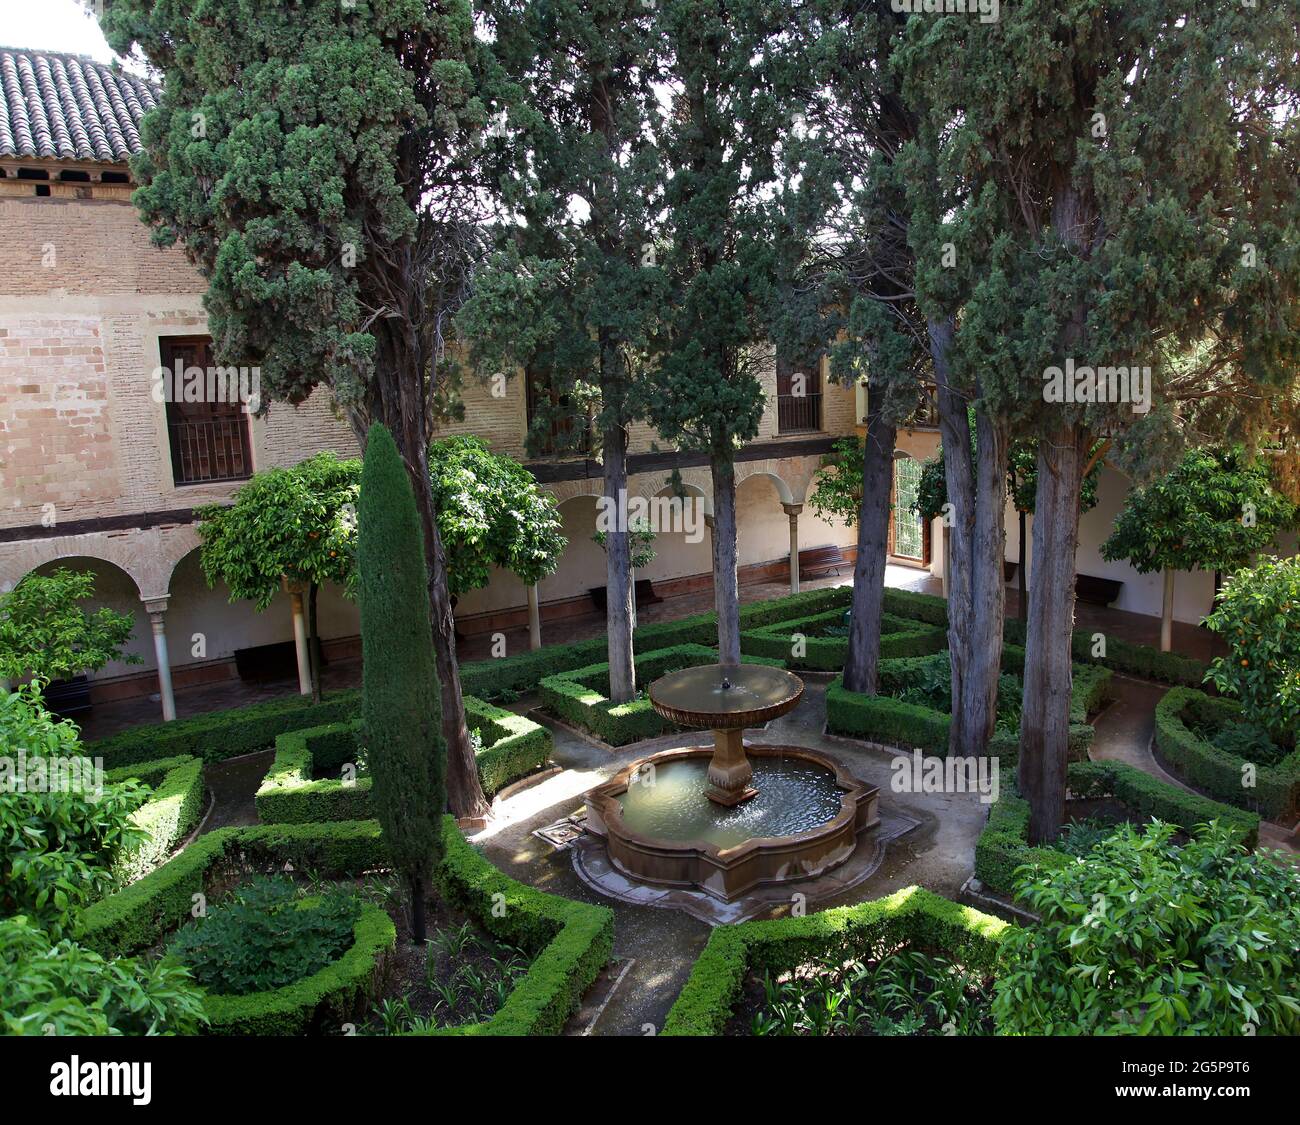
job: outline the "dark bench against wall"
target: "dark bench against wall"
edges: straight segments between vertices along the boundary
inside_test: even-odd
[[[808,579],[833,573],[839,577],[841,567],[848,565],[840,546],[827,545],[803,550],[798,553],[799,576],[801,580]]]

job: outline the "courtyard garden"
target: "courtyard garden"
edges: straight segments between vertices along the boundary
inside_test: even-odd
[[[296,411],[318,392],[357,446],[261,468],[187,511],[203,580],[258,616],[291,605],[294,656],[252,703],[197,681],[172,693],[165,632],[101,605],[93,577],[60,557],[0,594],[0,1031],[16,1038],[113,1036],[144,1053],[165,1036],[187,1044],[211,1076],[309,1058],[327,1081],[343,1048],[386,1052],[338,1073],[373,1097],[410,1063],[486,1036],[854,1039],[969,1038],[967,1080],[1017,1073],[1002,1055],[1040,1037],[1124,1041],[1124,1061],[1185,1056],[1134,1040],[1206,1036],[1197,1058],[1237,1063],[1300,1031],[1300,289],[1294,18],[1244,5],[1009,3],[995,22],[892,5],[518,2],[258,5],[114,0],[100,19],[114,49],[144,58],[163,83],[142,127],[133,204],[160,244],[179,244],[202,275],[214,348],[260,363],[268,403]],[[137,659],[148,633],[165,721],[81,726],[61,712],[53,685]],[[747,569],[739,544],[761,538],[736,473],[760,437],[790,535]],[[661,581],[655,551],[695,551],[683,528],[628,515],[630,477],[661,514],[699,510],[709,562]],[[804,366],[851,393],[839,441],[794,423]],[[803,502],[852,533],[841,575],[800,573]],[[1101,559],[1159,583],[1159,616],[1087,599]],[[482,405],[524,380],[525,445],[496,431]],[[359,629],[325,659],[322,590],[355,607]],[[545,601],[538,589],[578,558],[600,560],[573,580],[587,593]],[[593,524],[566,523],[551,484],[595,505]],[[1197,571],[1210,608],[1192,620],[1183,600]],[[812,455],[804,496],[776,470]],[[1086,546],[1079,521],[1101,512],[1110,536]],[[918,432],[937,453],[898,470]]]

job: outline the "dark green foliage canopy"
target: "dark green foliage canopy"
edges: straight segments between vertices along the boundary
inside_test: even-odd
[[[1279,532],[1294,525],[1297,509],[1275,489],[1267,461],[1250,457],[1239,447],[1218,450],[1191,449],[1173,471],[1149,484],[1132,488],[1101,551],[1103,559],[1126,561],[1140,573],[1166,570],[1230,570],[1245,563],[1254,553],[1271,548]]]
[[[410,483],[394,442],[384,426],[377,423],[370,430],[362,475],[358,517],[358,557],[363,663],[362,741],[373,777],[373,804],[395,864],[412,883],[425,883],[441,851],[440,820],[445,807],[446,750],[440,734],[439,690],[428,619],[428,586],[421,528]]]

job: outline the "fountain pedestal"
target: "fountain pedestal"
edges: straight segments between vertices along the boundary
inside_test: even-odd
[[[744,728],[716,728],[714,732],[714,750],[707,772],[709,786],[705,793],[709,800],[726,807],[733,807],[756,796],[758,791],[749,784],[753,776],[753,770],[746,753],[743,741]]]

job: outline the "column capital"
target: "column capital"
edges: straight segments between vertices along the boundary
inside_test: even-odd
[[[797,517],[802,511],[804,506],[803,503],[784,503],[783,501],[782,506],[786,514],[792,518]]]
[[[164,613],[168,609],[169,595],[166,594],[148,597],[142,597],[141,600],[147,612],[152,616]]]

